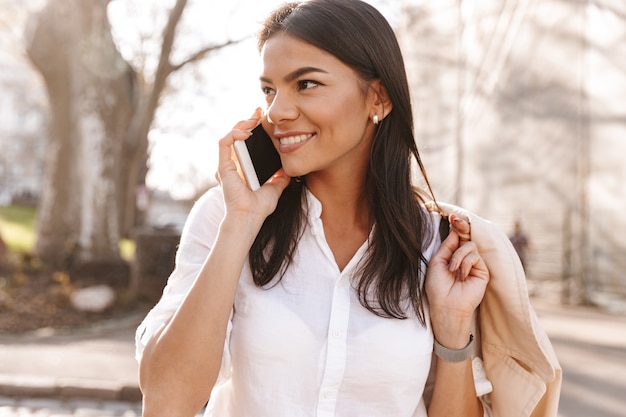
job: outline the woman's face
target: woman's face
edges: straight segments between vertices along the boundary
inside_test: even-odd
[[[283,34],[277,34],[270,38],[262,48],[263,70],[261,76],[261,86],[267,101],[265,128],[271,135],[280,154],[285,172],[290,176],[317,175],[352,175],[365,171],[375,129],[371,120],[375,95],[351,68],[332,55],[296,38]]]

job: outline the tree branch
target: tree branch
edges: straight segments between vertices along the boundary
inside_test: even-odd
[[[194,53],[186,59],[178,64],[174,65],[170,65],[170,73],[176,72],[186,65],[200,60],[206,57],[210,53],[216,50],[221,49],[225,47],[237,44],[249,38],[250,37],[246,37],[238,40],[229,40],[223,43],[215,45],[211,45],[203,48]]]
[[[163,89],[167,78],[172,71],[172,66],[170,62],[170,57],[174,42],[176,33],[176,29],[186,6],[188,0],[177,0],[171,11],[166,25],[163,31],[161,50],[158,66],[155,74],[153,88],[150,95],[149,104],[149,112],[153,114],[157,106],[158,100]],[[149,121],[151,123],[151,117]]]

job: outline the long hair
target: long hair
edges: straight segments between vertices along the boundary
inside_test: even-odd
[[[415,159],[430,190],[414,138],[410,95],[402,55],[394,33],[385,18],[373,7],[359,0],[311,0],[300,3],[288,3],[275,10],[265,21],[258,38],[259,51],[268,40],[277,33],[286,33],[330,53],[357,72],[364,81],[380,80],[387,92],[393,107],[388,116],[377,126],[366,176],[365,190],[375,224],[365,259],[360,268],[358,282],[354,283],[362,306],[381,317],[407,318],[407,308],[413,310],[420,321],[425,324],[423,305],[424,298],[422,268],[424,244],[432,235],[428,215],[422,208],[424,200],[421,194],[411,183],[411,163]],[[256,285],[265,286],[281,279],[290,263],[302,232],[304,213],[304,182],[293,180],[279,200],[276,211],[266,219],[250,251],[250,263]]]

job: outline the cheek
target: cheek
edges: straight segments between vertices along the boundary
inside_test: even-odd
[[[368,120],[368,113],[365,107],[365,101],[363,97],[356,92],[349,92],[351,93],[342,94],[331,97],[318,104],[316,113],[320,128],[330,129],[330,133],[343,135],[350,134],[354,134],[355,130],[359,130],[362,124]]]
[[[331,108],[327,109],[329,120],[335,121],[328,125],[332,127],[331,135],[337,147],[350,148],[354,146],[364,138],[369,119],[369,114],[365,107],[362,97],[356,98],[344,98],[337,100]]]

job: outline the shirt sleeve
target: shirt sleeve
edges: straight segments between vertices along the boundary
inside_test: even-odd
[[[135,336],[135,358],[139,361],[147,344],[155,333],[168,322],[181,304],[199,273],[207,257],[216,238],[219,226],[224,214],[223,198],[220,187],[214,187],[202,196],[195,204],[190,212],[182,232],[180,241],[175,260],[175,267],[168,280],[160,300],[150,311],[138,327]]]
[[[472,365],[475,387],[477,396],[480,400],[483,406],[484,414],[483,412],[483,417],[493,417],[491,406],[490,396],[489,395],[493,390],[492,384],[487,378],[482,359],[479,357],[473,357],[472,361]]]

